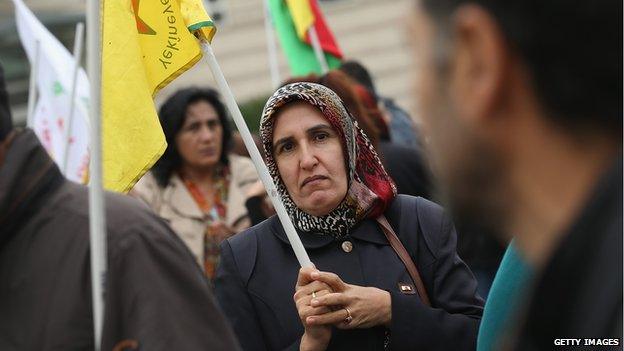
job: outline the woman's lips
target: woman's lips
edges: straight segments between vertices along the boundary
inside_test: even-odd
[[[199,154],[200,153],[203,156],[212,156],[216,154],[216,150],[212,149],[203,149],[205,150],[200,150]]]
[[[302,188],[308,184],[319,181],[323,180],[328,179],[328,177],[320,175],[317,175],[306,178],[302,183],[301,188]]]

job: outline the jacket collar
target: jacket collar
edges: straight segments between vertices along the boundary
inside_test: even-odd
[[[176,205],[171,209],[184,217],[192,218],[203,219],[205,216],[200,209],[191,195],[189,191],[180,177],[175,171],[170,178],[168,186],[169,200],[165,202]]]
[[[323,234],[298,232],[300,238],[304,247],[307,249],[314,249],[323,247],[329,245],[334,242],[341,242],[353,238],[367,242],[382,245],[389,245],[384,233],[378,223],[372,219],[365,219],[350,229],[350,234],[337,240],[329,235]],[[279,239],[288,245],[291,245],[277,216],[275,215],[270,218],[270,227],[273,234]]]
[[[185,218],[192,218],[204,221],[207,217],[201,210],[193,198],[190,192],[177,172],[173,172],[170,177],[169,182],[164,193],[165,203],[172,204],[171,211]],[[228,187],[228,194],[225,200],[227,208],[225,221],[229,225],[235,225],[239,220],[247,215],[247,210],[244,204],[245,195],[242,187],[248,183],[239,184],[236,175],[247,170],[241,169],[241,164],[240,157],[230,155],[230,164],[232,175]],[[258,180],[254,177],[252,182]]]
[[[3,164],[0,164],[0,246],[10,239],[11,235],[16,232],[24,221],[37,211],[51,192],[63,184],[64,178],[56,165],[42,146],[32,130],[18,131],[7,151]]]

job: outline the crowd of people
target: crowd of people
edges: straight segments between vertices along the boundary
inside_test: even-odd
[[[556,0],[533,3],[511,0],[422,0],[414,3],[409,23],[419,124],[391,99],[380,95],[368,70],[354,59],[324,74],[289,78],[266,102],[255,137],[280,198],[314,266],[301,268],[250,159],[234,152],[237,141],[220,95],[210,87],[179,89],[163,103],[158,114],[168,145],[162,157],[127,195],[106,193],[108,259],[101,350],[136,350],[551,350],[559,338],[609,339],[610,350],[622,348],[622,4],[609,0],[595,0],[574,4]],[[66,180],[31,130],[13,127],[1,65],[0,70],[0,350],[95,349],[90,277],[88,188]]]

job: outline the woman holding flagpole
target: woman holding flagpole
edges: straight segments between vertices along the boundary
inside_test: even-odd
[[[232,139],[225,107],[220,100],[216,91],[208,88],[186,88],[175,93],[163,104],[159,112],[159,117],[168,145],[166,151],[149,173],[138,182],[131,193],[145,201],[155,212],[168,221],[171,227],[187,245],[210,280],[214,278],[215,270],[219,257],[219,244],[226,238],[244,229],[248,228],[251,224],[245,204],[248,199],[248,193],[258,181],[258,176],[250,159],[229,153]]]
[[[260,130],[269,170],[288,213],[315,267],[299,269],[296,258],[276,216],[222,242],[220,263],[215,283],[217,297],[244,350],[341,350],[346,349],[369,350],[403,349],[452,350],[470,350],[475,348],[476,335],[482,311],[482,301],[476,294],[476,282],[471,272],[456,254],[454,228],[440,207],[424,199],[396,194],[395,186],[381,164],[373,147],[336,94],[326,87],[311,83],[293,83],[278,89],[266,104],[261,121]]]

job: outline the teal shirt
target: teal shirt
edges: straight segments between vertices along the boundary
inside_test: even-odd
[[[519,304],[521,303],[524,293],[533,275],[532,269],[519,254],[512,241],[508,247],[498,269],[491,287],[484,309],[477,340],[477,351],[489,351],[494,350],[499,338],[506,329]]]

